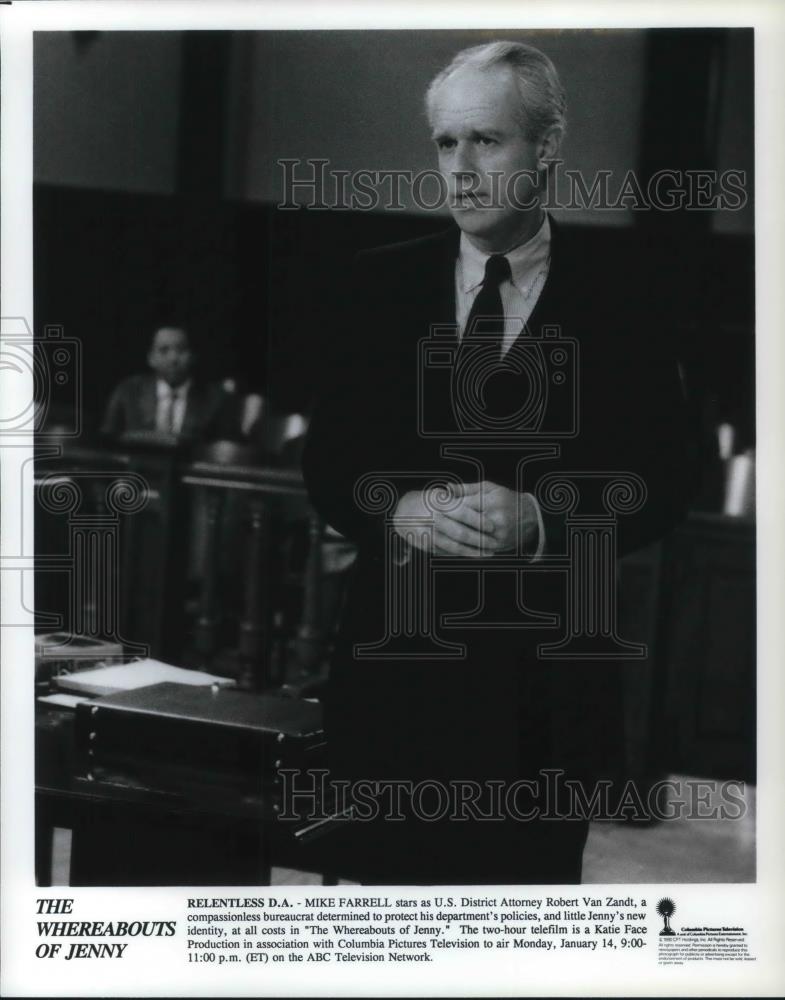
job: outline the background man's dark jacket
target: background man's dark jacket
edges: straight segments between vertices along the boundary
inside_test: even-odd
[[[617,664],[537,660],[536,644],[560,638],[560,630],[442,630],[443,639],[465,641],[468,655],[446,660],[363,660],[353,656],[355,643],[378,641],[384,634],[387,594],[384,575],[385,514],[361,511],[354,490],[360,478],[376,471],[403,493],[446,473],[465,481],[477,481],[477,469],[467,461],[441,454],[441,440],[420,434],[418,403],[418,346],[435,324],[455,324],[454,272],[460,233],[453,229],[439,235],[363,253],[356,259],[347,317],[326,335],[331,362],[306,445],[303,466],[310,497],[327,522],[360,545],[331,672],[326,705],[327,730],[336,770],[352,777],[511,778],[553,766],[585,779],[604,773],[619,756],[621,719]],[[563,339],[575,338],[579,343],[578,383],[578,435],[561,443],[560,457],[527,465],[524,483],[515,481],[520,448],[512,445],[487,454],[482,478],[534,492],[539,477],[552,471],[634,472],[644,480],[648,496],[640,513],[618,520],[619,555],[662,537],[684,514],[687,492],[682,394],[668,329],[657,322],[647,302],[648,276],[631,262],[623,274],[596,253],[577,253],[568,232],[553,223],[551,271],[527,328],[533,337],[557,326]],[[522,598],[534,610],[565,614],[565,577],[561,572],[524,572]],[[441,573],[433,597],[436,615],[470,609],[477,600],[477,583],[472,574]],[[484,618],[491,623],[516,615],[510,577],[487,575]],[[546,515],[547,552],[565,551],[564,516]],[[445,383],[426,385],[427,403],[449,417],[451,405]]]
[[[194,380],[189,388],[185,412],[179,436],[186,441],[207,441],[237,438],[239,431],[239,423],[236,402],[220,385]],[[156,427],[157,398],[156,389],[157,377],[152,373],[127,377],[114,390],[107,406],[101,429],[102,434],[115,437],[127,432],[144,431],[154,431]]]

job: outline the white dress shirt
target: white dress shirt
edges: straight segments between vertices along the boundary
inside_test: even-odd
[[[532,314],[546,281],[550,264],[551,231],[548,216],[546,215],[537,232],[526,242],[504,254],[510,265],[511,278],[501,283],[499,289],[505,316],[505,328],[502,349],[503,355],[507,352]],[[482,252],[472,245],[465,233],[462,233],[455,274],[456,318],[460,338],[463,334],[472,306],[484,279],[486,263],[490,255]]]
[[[165,381],[159,378],[156,382],[156,429],[167,433],[180,434],[184,421],[190,384],[190,380],[177,387],[172,387]]]

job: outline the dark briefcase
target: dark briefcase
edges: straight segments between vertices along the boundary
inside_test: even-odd
[[[200,786],[206,791],[271,795],[278,786],[278,771],[283,768],[313,769],[322,766],[324,745],[320,704],[270,695],[251,694],[231,689],[164,683],[110,695],[77,706],[76,742],[86,780],[105,780],[111,772],[133,776],[148,785],[183,791]]]

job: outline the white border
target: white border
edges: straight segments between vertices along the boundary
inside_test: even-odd
[[[27,629],[2,629],[2,969],[3,995],[250,995],[277,994],[526,995],[778,995],[785,992],[783,866],[785,762],[784,600],[783,459],[785,453],[783,253],[785,164],[782,119],[785,102],[785,8],[777,2],[690,2],[663,4],[632,2],[399,3],[207,2],[42,2],[0,6],[0,44],[2,48],[2,315],[32,317],[32,30],[56,30],[464,27],[555,28],[561,27],[748,26],[756,27],[756,157],[758,518],[759,776],[758,789],[758,883],[750,886],[668,886],[666,891],[708,918],[731,920],[754,928],[755,963],[663,969],[651,963],[526,962],[524,979],[520,968],[503,962],[479,975],[471,962],[457,960],[439,968],[438,977],[384,967],[384,974],[344,965],[340,975],[283,970],[285,974],[198,975],[164,957],[142,963],[86,964],[76,971],[34,960],[33,885],[31,635]],[[167,918],[186,892],[157,889],[75,889],[82,915]],[[2,448],[2,555],[19,554],[19,475],[25,449]],[[3,621],[18,620],[17,595],[8,584],[2,590]],[[2,413],[14,412],[15,400],[0,393]]]

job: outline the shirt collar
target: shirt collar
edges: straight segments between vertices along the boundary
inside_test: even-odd
[[[164,379],[156,378],[156,396],[158,400],[169,399],[186,398],[191,382],[190,378],[176,388],[171,387]]]
[[[549,216],[545,212],[543,222],[535,234],[528,240],[505,254],[510,265],[512,282],[522,294],[528,296],[536,279],[547,265],[550,253],[551,231]],[[481,285],[484,279],[486,263],[490,255],[478,250],[469,240],[465,233],[461,233],[459,257],[460,265],[460,284],[463,292],[468,293]]]

